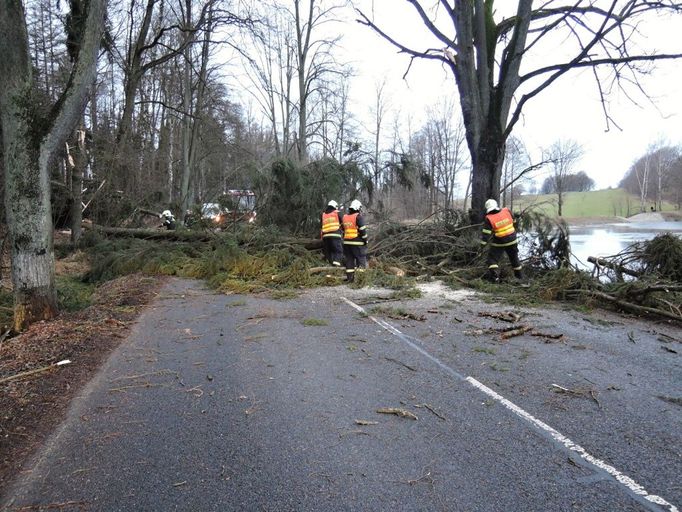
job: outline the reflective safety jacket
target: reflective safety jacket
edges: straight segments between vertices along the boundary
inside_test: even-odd
[[[358,211],[355,213],[351,213],[343,215],[343,229],[344,233],[343,240],[344,245],[366,245],[367,241],[367,233],[363,218]]]
[[[321,237],[324,238],[335,237],[340,238],[343,236],[343,232],[341,228],[341,219],[338,210],[333,210],[330,212],[323,212],[321,219]]]
[[[507,207],[494,211],[486,215],[484,220],[481,237],[481,244],[487,244],[489,240],[491,246],[504,247],[517,244],[517,238],[514,223],[514,219],[511,212]]]

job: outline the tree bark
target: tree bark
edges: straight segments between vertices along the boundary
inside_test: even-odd
[[[76,147],[74,151],[74,164],[71,170],[71,197],[70,214],[71,236],[71,243],[75,246],[80,240],[82,231],[81,227],[82,219],[82,186],[84,170],[87,165],[87,155],[85,145],[85,127],[76,131]]]
[[[104,233],[111,236],[122,237],[137,238],[151,240],[162,240],[192,242],[201,242],[210,241],[216,239],[219,235],[207,232],[185,231],[178,231],[155,229],[123,228],[104,226],[88,223],[83,223],[83,227]]]
[[[181,199],[181,205],[183,214],[188,210],[193,202],[193,197],[191,197],[191,185],[192,173],[190,156],[192,139],[192,122],[191,118],[192,106],[192,79],[191,72],[192,58],[191,45],[187,45],[184,49],[183,88],[183,110],[184,112],[182,120],[182,142],[181,146],[182,158]],[[192,0],[185,0],[186,17],[185,22],[187,26],[191,26],[192,20]]]
[[[9,234],[11,241],[12,275],[14,290],[14,330],[21,331],[35,321],[52,318],[58,313],[54,276],[53,229],[52,224],[49,179],[51,165],[58,150],[64,143],[85,108],[88,92],[95,77],[97,57],[104,23],[105,0],[90,0],[85,28],[78,57],[66,89],[48,119],[39,111],[33,98],[35,87],[29,51],[25,12],[21,0],[3,0],[0,4],[0,114],[2,118],[5,174],[5,204]]]
[[[314,22],[313,17],[313,12],[315,0],[310,0],[309,10],[307,19],[302,23],[300,13],[300,0],[294,0],[297,44],[297,55],[299,104],[298,121],[298,160],[302,163],[307,163],[308,154],[307,149],[307,102],[309,94],[307,87],[306,73],[308,53],[310,46],[310,37]]]

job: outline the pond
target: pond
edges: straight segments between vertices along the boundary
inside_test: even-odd
[[[587,263],[588,256],[602,257],[616,255],[634,242],[649,240],[659,234],[669,232],[682,237],[682,222],[658,221],[654,222],[629,222],[608,224],[569,226],[571,249],[577,264],[581,267],[591,270],[593,265]]]

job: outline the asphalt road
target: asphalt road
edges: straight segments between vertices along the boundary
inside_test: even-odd
[[[682,503],[682,366],[682,331],[665,324],[645,324],[602,313],[563,312],[557,309],[514,311],[524,313],[523,323],[544,334],[564,334],[560,340],[526,334],[503,341],[497,331],[509,324],[478,314],[501,309],[475,297],[433,290],[422,299],[381,304],[396,316],[399,308],[425,320],[389,319],[368,302],[378,292],[340,287],[309,291],[290,301],[214,294],[193,281],[173,280],[71,407],[68,417],[5,497],[2,510],[173,511],[384,511],[613,511],[676,510]],[[386,407],[405,409],[419,419],[376,413]]]

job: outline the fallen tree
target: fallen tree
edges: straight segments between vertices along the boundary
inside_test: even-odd
[[[596,276],[571,264],[568,226],[532,213],[521,218],[518,225],[520,242],[527,248],[524,271],[530,282],[528,290],[522,292],[513,279],[495,287],[497,294],[509,293],[527,297],[529,303],[557,300],[582,301],[586,299],[640,315],[655,316],[678,321],[682,320],[682,281],[675,282],[678,261],[682,261],[682,241],[667,234],[633,246],[613,257],[588,259],[599,266],[600,271]],[[337,283],[345,268],[328,266],[321,257],[322,240],[309,238],[282,237],[275,227],[251,227],[229,232],[219,232],[194,229],[169,230],[120,228],[95,225],[86,225],[91,229],[112,237],[168,242],[161,256],[144,260],[152,273],[157,267],[164,272],[179,275],[186,273],[192,276],[218,280],[223,288],[238,291],[330,285],[329,275],[335,275]],[[417,224],[407,225],[389,222],[374,222],[370,235],[369,255],[371,271],[359,285],[408,286],[413,280],[436,278],[448,283],[489,290],[491,285],[480,280],[487,266],[478,238],[479,226],[469,224],[468,217],[462,213],[446,211]],[[152,254],[154,247],[138,247],[131,251],[122,250],[120,254]],[[502,265],[502,278],[512,274],[508,265]],[[130,267],[132,259],[126,257],[124,267]],[[211,242],[203,246],[197,242]]]
[[[619,273],[628,275],[634,277],[640,277],[643,273],[630,269],[626,268],[625,266],[614,263],[605,258],[601,258],[592,256],[587,257],[588,262],[593,264],[597,267],[605,267],[609,269],[613,270]]]
[[[638,314],[663,316],[663,317],[682,322],[682,316],[665,310],[664,309],[637,305],[600,291],[593,290],[589,291],[579,291],[575,292],[576,296],[585,294],[611,303],[625,310]]]
[[[147,240],[160,240],[190,242],[194,241],[207,242],[213,240],[218,236],[215,233],[185,230],[166,230],[143,228],[125,228],[105,226],[94,224],[90,222],[83,222],[82,226],[93,231],[116,237],[129,237]]]

